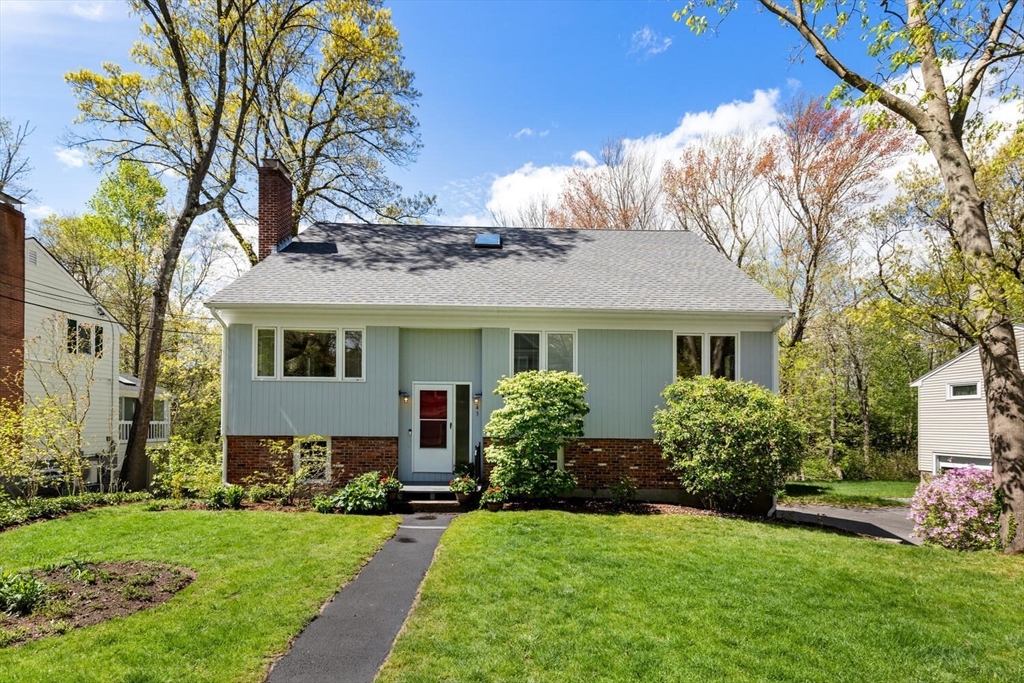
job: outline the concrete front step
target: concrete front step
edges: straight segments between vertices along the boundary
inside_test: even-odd
[[[428,500],[402,499],[391,503],[390,508],[393,512],[408,513],[419,513],[423,512],[436,513],[443,513],[464,512],[473,508],[461,505],[453,498],[448,500]]]

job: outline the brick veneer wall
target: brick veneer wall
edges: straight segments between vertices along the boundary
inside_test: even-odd
[[[0,397],[18,402],[23,401],[23,390],[20,382],[25,332],[24,322],[25,316],[24,300],[25,296],[25,216],[13,206],[0,199]]]
[[[669,462],[662,458],[662,450],[652,440],[640,439],[581,439],[573,442],[564,450],[564,468],[577,476],[579,489],[606,488],[624,476],[630,477],[638,489],[653,489],[678,490],[680,486],[677,476],[668,469]],[[484,479],[488,478],[493,465],[484,460]],[[491,443],[490,438],[484,437],[484,448]]]
[[[258,169],[258,255],[260,262],[274,252],[279,244],[292,235],[293,186],[282,163],[274,159],[265,159]]]
[[[389,474],[398,467],[398,437],[331,437],[331,470],[332,486],[341,487],[357,476],[369,471],[378,471],[384,474]],[[282,441],[290,445],[294,438],[290,436],[227,436],[227,479],[229,483],[241,483],[244,478],[259,473],[270,473],[274,468],[275,458],[264,444],[265,441]],[[287,469],[291,466],[291,462],[283,464]]]

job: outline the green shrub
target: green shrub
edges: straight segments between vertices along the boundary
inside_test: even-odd
[[[610,493],[612,501],[616,505],[621,506],[635,499],[637,495],[637,489],[631,477],[625,476],[619,479],[610,486]]]
[[[774,494],[800,466],[802,430],[780,397],[764,388],[749,382],[738,382],[706,377],[673,382],[662,394],[667,407],[654,412],[656,439],[687,492],[699,496],[710,508],[733,509],[750,502],[760,494]]]
[[[317,494],[311,500],[311,505],[312,509],[319,513],[328,514],[334,512],[335,508],[331,496],[324,494]]]
[[[334,507],[347,513],[362,513],[377,512],[385,510],[387,506],[386,492],[380,482],[380,476],[377,471],[366,473],[352,480],[340,491],[332,497],[331,501]]]
[[[557,469],[555,460],[558,452],[569,440],[584,436],[584,417],[590,410],[584,400],[586,387],[579,375],[566,372],[528,371],[500,380],[495,393],[503,398],[505,406],[493,412],[485,430],[492,438],[492,443],[487,447],[485,457],[493,466],[489,481],[510,496],[550,497],[570,493],[576,486],[576,478],[569,472]]]
[[[52,498],[34,498],[27,501],[7,499],[0,501],[0,529],[39,519],[49,519],[71,512],[79,511],[98,506],[147,501],[153,497],[147,492],[117,492],[113,493],[92,493]]]
[[[4,571],[0,568],[0,612],[17,615],[27,615],[44,604],[47,598],[47,585],[42,581],[29,574]]]
[[[205,498],[211,496],[214,490],[220,488],[222,483],[221,450],[217,443],[197,443],[173,435],[167,445],[149,450],[149,455],[154,468],[153,489],[157,496],[175,498]]]
[[[240,509],[245,495],[245,490],[243,487],[236,485],[230,485],[224,488],[224,504],[231,509]]]
[[[219,487],[219,488],[212,490],[206,501],[207,506],[212,509],[221,509],[226,507],[225,496],[225,487]]]

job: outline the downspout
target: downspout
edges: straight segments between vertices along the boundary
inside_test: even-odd
[[[226,423],[227,402],[226,383],[226,349],[228,326],[220,316],[215,308],[211,307],[209,309],[212,315],[222,327],[221,369],[221,392],[220,425],[222,448],[222,484],[227,486],[227,446]]]

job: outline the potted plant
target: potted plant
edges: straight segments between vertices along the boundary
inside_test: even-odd
[[[461,504],[466,503],[477,490],[477,483],[475,479],[467,475],[453,478],[449,483],[449,489],[456,494],[457,501]]]
[[[402,490],[403,485],[393,472],[391,476],[382,476],[380,479],[380,486],[384,491],[388,501],[395,501],[398,497],[398,493]]]
[[[495,486],[491,486],[481,495],[481,504],[485,506],[489,511],[494,512],[501,510],[507,497],[504,491],[499,487]]]

